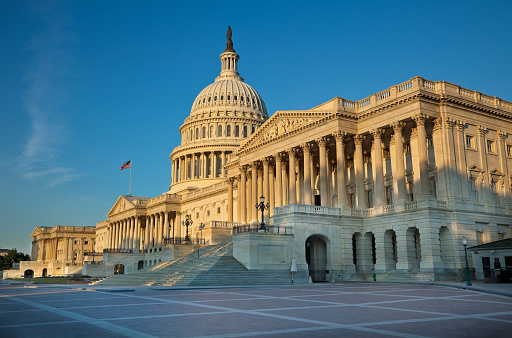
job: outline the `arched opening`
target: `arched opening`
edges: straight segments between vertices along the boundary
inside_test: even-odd
[[[409,269],[419,269],[421,260],[421,252],[420,235],[419,230],[415,227],[411,227],[407,229],[406,236],[407,253],[408,263]]]
[[[124,274],[124,265],[122,264],[116,264],[114,267],[114,274]]]
[[[452,235],[451,237],[449,228],[445,226],[441,226],[439,233],[440,245],[441,255],[441,259],[444,265],[445,269],[455,269],[455,254]]]
[[[47,268],[43,268],[42,273],[42,277],[47,277]]]
[[[355,265],[356,272],[360,272],[365,273],[373,272],[376,261],[376,255],[375,238],[372,232],[368,232],[364,234],[358,233],[353,234],[352,240],[353,250],[353,261]]]
[[[29,269],[24,271],[24,276],[22,277],[27,278],[33,278],[34,276],[34,271]]]
[[[229,125],[227,125],[226,130],[226,137],[231,137],[231,126]]]
[[[142,270],[144,267],[144,263],[142,260],[138,262],[138,270]]]
[[[397,245],[396,234],[394,230],[387,230],[384,234],[384,251],[385,255],[384,259],[385,261],[386,271],[396,270],[397,256]]]
[[[309,275],[313,282],[326,282],[327,280],[326,272],[327,262],[327,245],[324,239],[317,235],[313,235],[308,238],[305,243],[306,261],[308,265]]]

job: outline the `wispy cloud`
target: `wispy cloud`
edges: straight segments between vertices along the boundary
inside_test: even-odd
[[[35,30],[32,38],[27,47],[33,54],[33,63],[27,67],[26,80],[27,86],[24,96],[24,105],[31,121],[31,130],[18,163],[21,177],[28,180],[44,180],[46,187],[53,187],[79,178],[84,175],[73,168],[61,164],[62,146],[68,142],[70,132],[66,124],[65,117],[62,111],[66,98],[67,81],[66,77],[70,69],[71,59],[68,47],[73,40],[72,30],[69,29],[69,23],[64,10],[57,2],[40,2],[32,8],[37,19],[34,24]]]

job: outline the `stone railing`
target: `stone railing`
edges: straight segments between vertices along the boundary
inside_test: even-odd
[[[436,200],[436,206],[439,208],[447,208],[447,202],[445,201]]]
[[[309,205],[295,204],[285,205],[286,206],[278,207],[274,208],[274,215],[278,215],[287,213],[291,213],[295,212],[299,213],[316,214],[336,216],[340,216],[340,209],[338,208],[321,206]]]
[[[393,213],[394,211],[394,205],[385,205],[384,207],[383,205],[382,212],[385,213]]]
[[[372,208],[368,208],[364,209],[351,209],[351,216],[356,217],[372,216],[374,213],[374,209]]]
[[[339,107],[343,107],[344,111],[358,114],[362,114],[374,108],[378,105],[391,101],[415,91],[425,91],[441,95],[446,95],[473,101],[480,104],[512,112],[512,102],[505,101],[499,98],[486,95],[476,91],[469,90],[448,82],[442,81],[435,82],[419,77],[415,77],[405,82],[394,86],[385,90],[358,101],[352,101],[341,98],[338,99]]]
[[[405,210],[413,210],[417,209],[417,201],[409,201],[405,202]]]
[[[216,192],[221,189],[226,188],[227,190],[228,183],[224,181],[221,182],[201,189],[198,189],[189,193],[185,194],[181,196],[181,199],[184,200],[195,197],[204,195],[204,194]],[[222,177],[220,177],[216,179],[222,179]]]
[[[210,226],[214,228],[232,228],[235,226],[239,226],[242,224],[238,222],[216,221],[211,221]]]
[[[96,230],[95,227],[71,226],[64,226],[58,225],[60,226],[48,227],[40,227],[39,230],[44,233],[49,233],[53,231],[77,232],[82,233],[95,233]]]
[[[180,195],[172,194],[165,194],[158,196],[147,201],[147,204],[150,205],[156,204],[162,202],[169,201],[173,202],[177,202],[181,201],[181,197]],[[137,200],[140,201],[142,200]]]

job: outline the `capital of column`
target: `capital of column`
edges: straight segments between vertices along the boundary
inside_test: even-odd
[[[507,133],[500,130],[498,132],[498,137],[500,141],[505,141],[505,140],[507,137]]]
[[[478,132],[480,136],[485,136],[486,132],[487,132],[487,128],[486,128],[482,126],[478,126]]]
[[[377,137],[379,140],[384,132],[384,129],[380,128],[376,128],[376,129],[370,131],[370,132],[374,138],[374,141]]]
[[[398,122],[393,122],[391,125],[393,129],[394,133],[401,132],[402,132],[404,127],[405,127],[405,123],[400,121],[396,121]]]
[[[246,173],[247,171],[247,165],[243,165],[239,167],[239,171],[242,173]]]
[[[418,115],[413,116],[413,120],[415,121],[417,125],[425,125],[426,122],[428,118],[428,115],[422,113],[416,114]]]
[[[327,141],[328,143],[328,138],[326,137],[322,137],[317,139],[316,140],[316,141],[320,147],[326,147]]]
[[[456,121],[450,118],[446,118],[445,120],[444,118],[444,122],[448,128],[453,128],[455,126],[456,122]]]
[[[295,156],[297,153],[297,149],[293,148],[291,148],[287,150],[288,155],[291,157],[295,157]]]
[[[354,144],[357,145],[362,145],[364,138],[361,134],[358,134],[353,137],[354,141]]]
[[[347,134],[346,132],[342,131],[337,131],[337,132],[333,134],[337,142],[342,141],[340,142],[344,143],[344,139]]]
[[[267,157],[263,159],[262,162],[263,166],[268,166],[270,164],[271,160],[271,158],[269,157]]]
[[[306,152],[310,152],[313,147],[313,144],[309,143],[310,142],[306,142],[300,145],[300,147]]]
[[[459,121],[454,121],[454,123],[456,130],[461,132],[465,129],[466,125],[466,123],[462,121],[458,120]]]
[[[417,137],[418,133],[417,134],[417,129],[418,128],[414,127],[412,128],[411,129],[411,133],[410,137],[413,138],[413,137]]]
[[[441,118],[438,118],[434,120],[434,126],[433,130],[440,130],[442,126],[443,122]]]
[[[282,153],[277,153],[275,156],[276,162],[282,162],[283,158],[284,158],[284,154]]]
[[[230,177],[226,179],[226,183],[227,182],[232,185],[235,181],[235,178],[234,177]]]

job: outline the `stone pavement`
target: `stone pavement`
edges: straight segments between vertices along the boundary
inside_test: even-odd
[[[512,330],[512,297],[479,292],[475,289],[497,285],[498,293],[507,294],[512,286],[504,284],[477,284],[466,289],[464,283],[438,283],[431,285],[424,283],[377,283],[332,283],[304,285],[232,288],[168,288],[162,287],[102,288],[86,286],[42,286],[26,287],[22,285],[0,286],[0,337],[122,336],[139,337],[234,337],[265,335],[283,337],[337,337],[346,335],[351,337],[386,336],[411,337],[451,337],[455,336],[478,337],[509,337]]]

